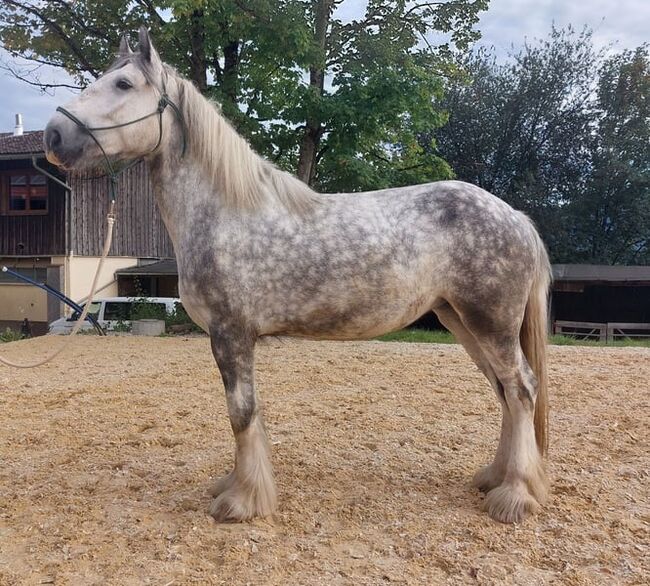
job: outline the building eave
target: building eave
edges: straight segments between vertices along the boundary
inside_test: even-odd
[[[0,160],[31,160],[32,157],[36,157],[38,159],[45,159],[45,152],[37,152],[35,153],[18,153],[4,154],[0,154]]]

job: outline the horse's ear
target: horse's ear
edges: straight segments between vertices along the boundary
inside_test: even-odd
[[[139,50],[144,60],[144,62],[154,70],[162,67],[162,63],[158,54],[151,41],[148,30],[145,26],[141,26],[139,30]]]
[[[129,44],[128,37],[125,33],[121,38],[119,49],[119,56],[124,57],[132,54],[133,52]]]

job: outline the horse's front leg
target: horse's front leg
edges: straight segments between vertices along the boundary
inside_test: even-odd
[[[211,332],[211,346],[224,383],[230,420],[236,442],[235,465],[232,472],[218,481],[211,492],[216,497],[210,506],[210,513],[218,521],[240,521],[259,516],[267,516],[275,511],[277,499],[269,452],[269,446],[254,385],[254,354],[255,338],[237,334],[220,332]]]

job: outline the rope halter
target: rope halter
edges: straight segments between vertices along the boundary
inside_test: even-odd
[[[150,113],[135,119],[122,123],[109,126],[90,127],[69,111],[63,107],[59,106],[56,110],[64,115],[77,125],[80,129],[91,137],[100,150],[105,162],[105,166],[110,182],[111,201],[115,202],[116,196],[116,192],[117,178],[120,173],[133,166],[143,158],[141,157],[121,168],[116,170],[97,136],[93,133],[120,128],[136,124],[149,118],[158,115],[159,136],[155,146],[146,154],[150,154],[156,151],[159,147],[162,141],[163,130],[162,119],[163,113],[168,106],[172,108],[181,125],[182,133],[182,146],[181,157],[185,156],[187,144],[185,120],[182,113],[178,106],[168,97],[163,83],[163,91],[160,96],[156,110]]]

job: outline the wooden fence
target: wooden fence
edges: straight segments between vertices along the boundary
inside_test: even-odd
[[[608,323],[582,322],[556,320],[553,324],[553,333],[577,338],[585,340],[592,339],[607,343],[624,338],[650,338],[650,323],[626,323],[612,322]]]

